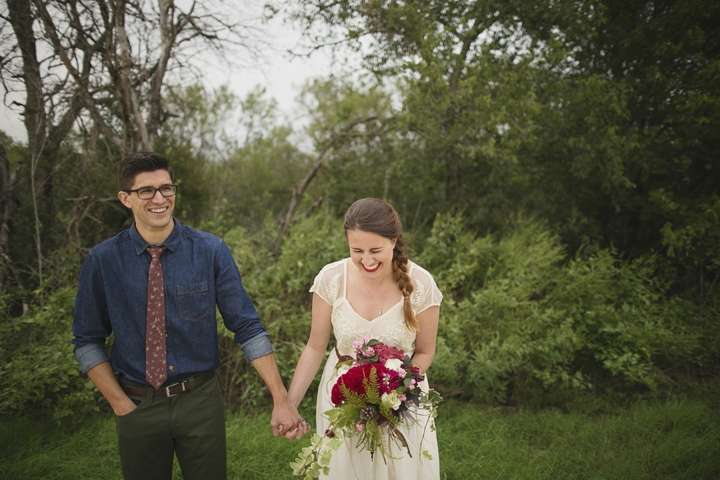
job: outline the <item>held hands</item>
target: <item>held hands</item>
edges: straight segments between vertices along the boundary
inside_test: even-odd
[[[271,421],[271,428],[274,436],[284,435],[289,440],[297,440],[310,430],[311,426],[300,416],[295,406],[288,401],[274,405]]]

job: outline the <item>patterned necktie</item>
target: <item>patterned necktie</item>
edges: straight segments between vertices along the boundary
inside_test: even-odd
[[[147,249],[152,258],[149,269],[148,282],[146,330],[146,379],[150,385],[157,388],[165,382],[167,378],[165,331],[165,305],[163,272],[160,262],[160,258],[165,247],[148,247]]]

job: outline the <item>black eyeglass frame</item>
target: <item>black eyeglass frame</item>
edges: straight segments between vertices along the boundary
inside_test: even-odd
[[[129,190],[123,190],[124,192],[129,193],[135,192],[140,200],[149,200],[155,197],[156,193],[160,191],[161,195],[166,198],[174,196],[177,194],[178,184],[166,184],[161,186],[157,188],[148,186],[137,189]],[[153,190],[152,195],[146,198],[142,198],[139,192],[142,190]],[[160,190],[166,187],[172,187],[172,193],[167,195],[166,195]]]

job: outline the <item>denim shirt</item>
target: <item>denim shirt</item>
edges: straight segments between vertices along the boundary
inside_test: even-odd
[[[242,284],[240,274],[229,249],[222,239],[210,234],[185,227],[174,219],[174,229],[162,246],[166,247],[160,259],[164,277],[166,305],[166,345],[168,372],[168,383],[218,367],[220,359],[216,318],[216,304],[227,329],[234,333],[234,341],[239,344],[249,362],[273,351],[266,332],[252,303]],[[84,260],[80,274],[72,327],[75,356],[84,374],[98,364],[109,360],[113,369],[125,380],[145,385],[145,342],[148,271],[151,258],[146,248],[150,245],[140,236],[134,223],[130,228],[94,247]],[[105,348],[105,341],[113,333],[114,338],[110,357]]]

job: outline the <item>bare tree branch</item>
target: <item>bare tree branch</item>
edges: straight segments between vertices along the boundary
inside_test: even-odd
[[[62,63],[73,78],[79,95],[84,105],[98,125],[104,135],[122,151],[126,151],[126,146],[122,140],[116,136],[114,132],[107,125],[97,107],[94,98],[87,89],[86,80],[77,70],[73,64],[68,53],[60,41],[55,24],[46,7],[42,0],[33,0],[39,12],[46,33]]]
[[[15,204],[13,197],[13,193],[17,178],[17,169],[11,173],[4,145],[0,141],[0,252],[4,252],[7,244],[9,227],[8,225],[10,220],[13,216]]]
[[[377,115],[370,116],[353,120],[347,124],[343,130],[338,132],[331,138],[327,142],[318,154],[316,159],[310,169],[302,180],[293,187],[292,195],[284,221],[280,225],[278,229],[278,238],[282,238],[289,229],[291,223],[296,209],[299,204],[302,197],[314,177],[315,177],[327,158],[328,153],[337,142],[344,138],[350,136],[350,133],[356,126],[370,122],[378,119]],[[375,131],[372,135],[377,135]]]

